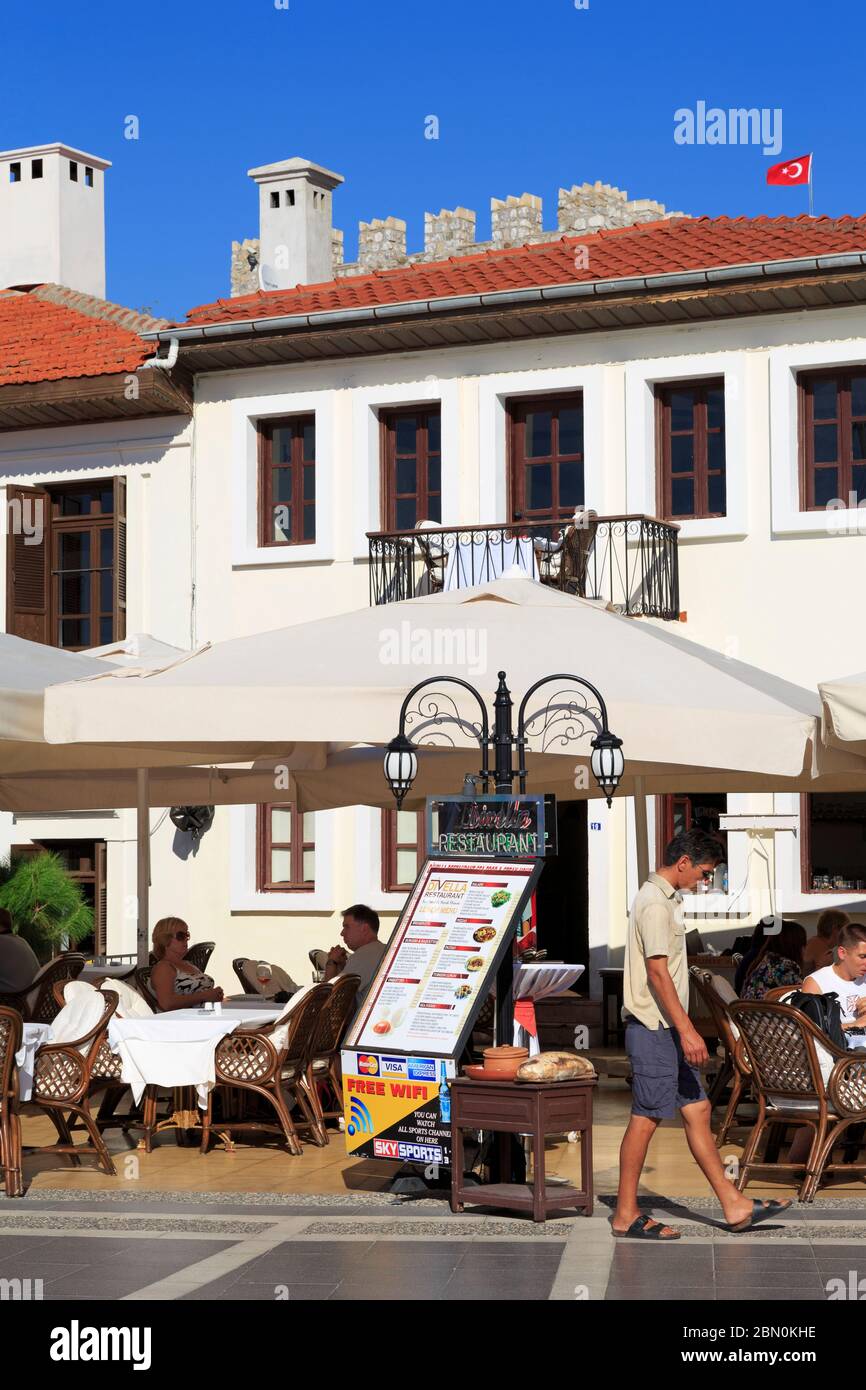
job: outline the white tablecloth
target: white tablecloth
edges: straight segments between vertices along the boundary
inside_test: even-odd
[[[524,570],[528,577],[537,580],[538,574],[534,547],[530,537],[505,536],[503,540],[493,543],[486,532],[478,532],[478,542],[457,543],[449,550],[444,582],[444,590],[451,590],[469,587],[499,578],[504,571],[515,565]]]
[[[273,1021],[282,1013],[284,1006],[276,1005],[269,1008],[223,1007],[221,1012],[203,1012],[194,1008],[171,1011],[148,1018],[112,1018],[109,1023],[108,1039],[111,1049],[120,1055],[122,1062],[122,1080],[131,1086],[134,1098],[138,1103],[147,1084],[172,1087],[196,1086],[200,1108],[206,1107],[208,1090],[214,1085],[215,1073],[214,1053],[218,1042],[241,1024],[264,1025]]]
[[[584,965],[533,963],[521,963],[515,966],[514,979],[514,1000],[529,999],[533,1002],[564,993],[584,972]],[[531,1057],[540,1052],[539,1038],[530,1034],[515,1018],[513,1040],[514,1046],[527,1046]]]
[[[34,1023],[24,1022],[22,1033],[22,1045],[15,1057],[18,1069],[19,1087],[19,1096],[22,1101],[28,1101],[32,1095],[33,1075],[36,1051],[41,1044],[51,1038],[51,1025],[46,1023]]]

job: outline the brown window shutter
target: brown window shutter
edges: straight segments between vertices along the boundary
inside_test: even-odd
[[[126,479],[115,476],[114,483],[114,625],[113,641],[117,641],[126,637],[127,575],[127,555],[126,551],[127,531],[126,500]]]
[[[7,612],[6,629],[8,633],[33,641],[50,644],[52,639],[50,628],[50,496],[42,489],[15,486],[7,486]],[[26,534],[19,522],[23,515],[31,529],[41,524],[42,538],[38,544],[32,543],[33,537]]]
[[[107,916],[106,845],[105,841],[95,841],[94,921],[94,941],[96,954],[105,954],[107,947]]]

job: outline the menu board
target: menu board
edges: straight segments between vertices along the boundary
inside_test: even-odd
[[[477,1008],[491,990],[498,965],[511,945],[512,927],[534,887],[541,867],[533,862],[445,860],[427,860],[417,880],[362,1007],[345,1043],[350,1048],[391,1049],[400,1053],[451,1056],[457,1055]]]

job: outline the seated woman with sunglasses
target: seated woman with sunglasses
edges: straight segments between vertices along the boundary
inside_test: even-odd
[[[180,918],[168,917],[158,921],[153,930],[152,947],[156,962],[152,969],[149,983],[162,1011],[201,1006],[204,1002],[218,1002],[223,1000],[223,989],[214,986],[214,980],[184,959],[189,946],[190,934],[187,924]]]

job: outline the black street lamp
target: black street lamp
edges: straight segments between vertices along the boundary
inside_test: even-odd
[[[541,719],[546,742],[550,739],[561,746],[574,740],[576,723],[586,720],[595,725],[590,766],[609,807],[624,772],[622,741],[609,730],[606,704],[598,689],[583,677],[562,673],[544,677],[532,685],[520,702],[516,738],[513,731],[513,702],[502,670],[493,704],[494,722],[491,734],[485,702],[476,688],[461,678],[449,676],[429,677],[410,690],[401,707],[398,733],[388,746],[384,761],[384,772],[399,810],[412,787],[417,772],[419,747],[406,736],[407,721],[422,720],[424,729],[450,723],[472,733],[478,742],[482,759],[481,772],[470,780],[480,783],[482,794],[489,791],[491,778],[497,793],[511,794],[516,777],[520,794],[526,792],[528,731]],[[480,720],[477,726],[459,715],[453,700],[427,696],[425,707],[410,717],[411,702],[422,690],[447,683],[460,687],[472,695],[479,705]],[[510,958],[505,959],[497,974],[497,1036],[500,1043],[509,1039],[513,1021],[512,967]],[[579,708],[574,699],[549,702],[542,710],[527,716],[527,705],[534,694],[544,685],[561,682],[576,686],[594,698],[598,712],[591,711],[583,694],[584,705]],[[494,768],[490,768],[490,749],[494,755]],[[517,749],[518,765],[514,765],[513,750]]]

